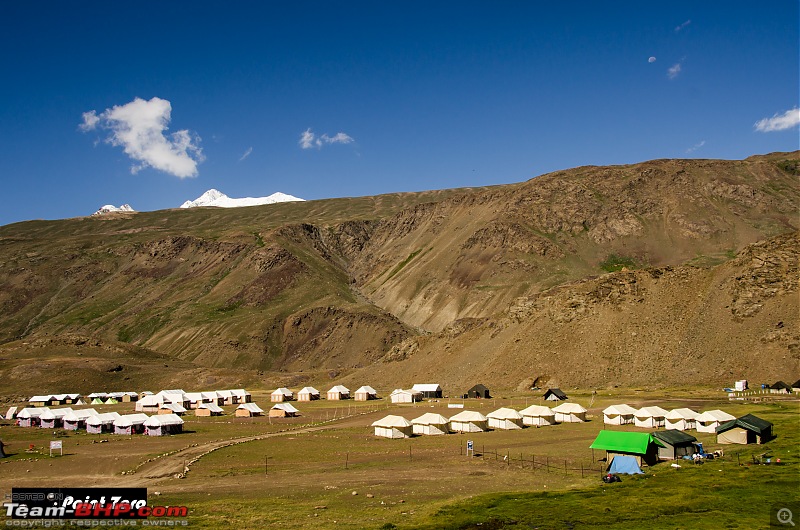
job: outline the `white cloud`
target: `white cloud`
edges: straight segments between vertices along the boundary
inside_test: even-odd
[[[686,27],[691,24],[691,19],[687,20],[681,24],[675,27],[675,32],[679,32],[680,31]]]
[[[334,144],[338,143],[343,144],[353,143],[354,139],[348,135],[342,132],[340,132],[333,136],[330,136],[326,133],[318,137],[309,128],[300,135],[299,145],[300,145],[302,149],[309,149],[315,147],[319,150],[323,145],[330,144]]]
[[[205,159],[199,144],[201,139],[187,130],[180,130],[168,136],[164,134],[171,119],[171,102],[155,97],[148,101],[138,98],[124,105],[112,107],[99,114],[93,111],[83,113],[83,123],[79,126],[82,131],[89,131],[100,127],[109,131],[109,135],[105,141],[114,146],[122,147],[125,153],[136,162],[131,168],[131,172],[135,173],[148,167],[182,178],[193,177],[198,174],[197,165]]]
[[[686,154],[690,154],[704,146],[706,142],[707,141],[703,140],[702,141],[689,148],[686,150]]]
[[[245,159],[252,153],[253,149],[252,147],[249,147],[245,152],[239,159],[239,161],[243,161]]]
[[[767,132],[780,131],[790,129],[800,124],[800,108],[796,107],[781,114],[776,113],[772,118],[765,118],[755,123],[754,126],[755,130],[761,132]]]
[[[655,60],[657,60],[655,56],[650,56],[648,59],[648,63],[652,63],[657,61]]]
[[[680,62],[679,62],[670,67],[667,71],[667,75],[669,79],[673,79],[677,77],[681,71],[682,67]]]

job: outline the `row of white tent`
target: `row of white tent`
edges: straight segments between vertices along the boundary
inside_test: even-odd
[[[658,406],[650,406],[637,409],[624,404],[610,406],[603,410],[604,418],[604,424],[617,425],[624,425],[628,424],[647,429],[656,428],[663,428],[667,430],[678,430],[682,431],[695,429],[699,432],[714,433],[717,426],[721,424],[735,419],[735,417],[721,410],[716,409],[700,413],[688,408],[679,408],[668,411]]]
[[[371,423],[375,430],[375,435],[390,438],[404,438],[413,434],[428,435],[447,434],[451,432],[483,432],[493,428],[505,430],[520,429],[526,426],[546,426],[561,423],[576,423],[586,421],[586,409],[577,403],[565,403],[552,409],[539,405],[532,405],[520,411],[504,407],[484,415],[478,412],[465,410],[449,418],[433,413],[427,413],[410,421],[400,416],[390,415]]]
[[[122,434],[136,434],[145,433],[152,436],[178,433],[182,431],[183,420],[177,414],[162,414],[150,416],[141,413],[122,415],[116,412],[104,413],[99,413],[93,409],[86,409],[74,410],[68,407],[56,409],[33,407],[23,409],[16,414],[17,424],[23,427],[60,428],[67,430],[76,430],[84,427],[88,433],[97,434],[107,433]]]
[[[152,411],[157,410],[166,404],[177,405],[187,409],[197,409],[201,404],[228,405],[250,403],[252,399],[251,393],[243,389],[220,390],[199,392],[186,392],[181,389],[161,390],[156,394],[146,393],[136,402],[136,411]]]
[[[280,402],[293,400],[302,401],[311,401],[321,399],[321,392],[314,387],[308,386],[301,389],[296,396],[290,389],[283,387],[279,388],[272,392],[270,396],[271,402]],[[342,385],[335,385],[325,393],[328,400],[339,400],[350,399],[351,395],[351,391],[346,387]],[[364,401],[378,399],[377,391],[370,386],[362,386],[352,395],[356,401]]]

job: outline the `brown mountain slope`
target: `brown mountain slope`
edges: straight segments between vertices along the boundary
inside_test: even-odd
[[[710,274],[708,267],[728,261],[747,244],[797,229],[799,153],[779,153],[737,161],[665,160],[627,166],[581,168],[545,175],[520,184],[478,189],[441,191],[231,209],[176,210],[57,221],[37,221],[0,227],[0,342],[78,335],[107,344],[128,343],[200,368],[231,368],[287,374],[343,374],[386,358],[400,358],[418,349],[426,358],[426,344],[435,344],[469,360],[473,352],[498,352],[495,358],[515,360],[488,338],[486,327],[522,299],[537,300],[552,288],[575,289],[576,282],[622,268],[678,266],[687,262],[704,267],[691,274]],[[542,347],[564,348],[558,330],[537,319],[543,329],[512,337],[504,326],[501,336]],[[641,334],[652,338],[660,333],[660,319],[671,308],[654,305]],[[571,330],[572,336],[607,321],[635,328],[634,323],[610,312],[594,325],[590,320]],[[603,348],[623,348],[627,341],[595,331]],[[720,319],[720,334],[699,344],[708,349],[734,324]],[[660,353],[635,343],[656,360],[684,351]],[[485,376],[512,384],[487,364]],[[576,355],[571,361],[580,375],[587,359]],[[421,370],[409,359],[402,370]],[[766,332],[759,327],[749,331],[760,337]],[[460,363],[447,376],[458,377]],[[737,301],[748,311],[746,296]]]

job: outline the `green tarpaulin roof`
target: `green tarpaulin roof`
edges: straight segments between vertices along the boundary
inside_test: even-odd
[[[640,454],[646,454],[651,443],[664,447],[663,445],[649,433],[601,430],[590,448],[617,452]]]

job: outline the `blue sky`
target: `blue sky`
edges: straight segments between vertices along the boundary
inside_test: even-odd
[[[103,205],[128,203],[138,211],[173,208],[213,187],[232,197],[265,196],[277,191],[312,199],[519,182],[550,171],[578,166],[633,163],[656,158],[743,158],[755,154],[798,149],[800,15],[797,1],[585,2],[481,1],[405,2],[181,2],[63,2],[11,1],[2,3],[0,111],[0,225],[31,219],[54,219],[87,215]]]

